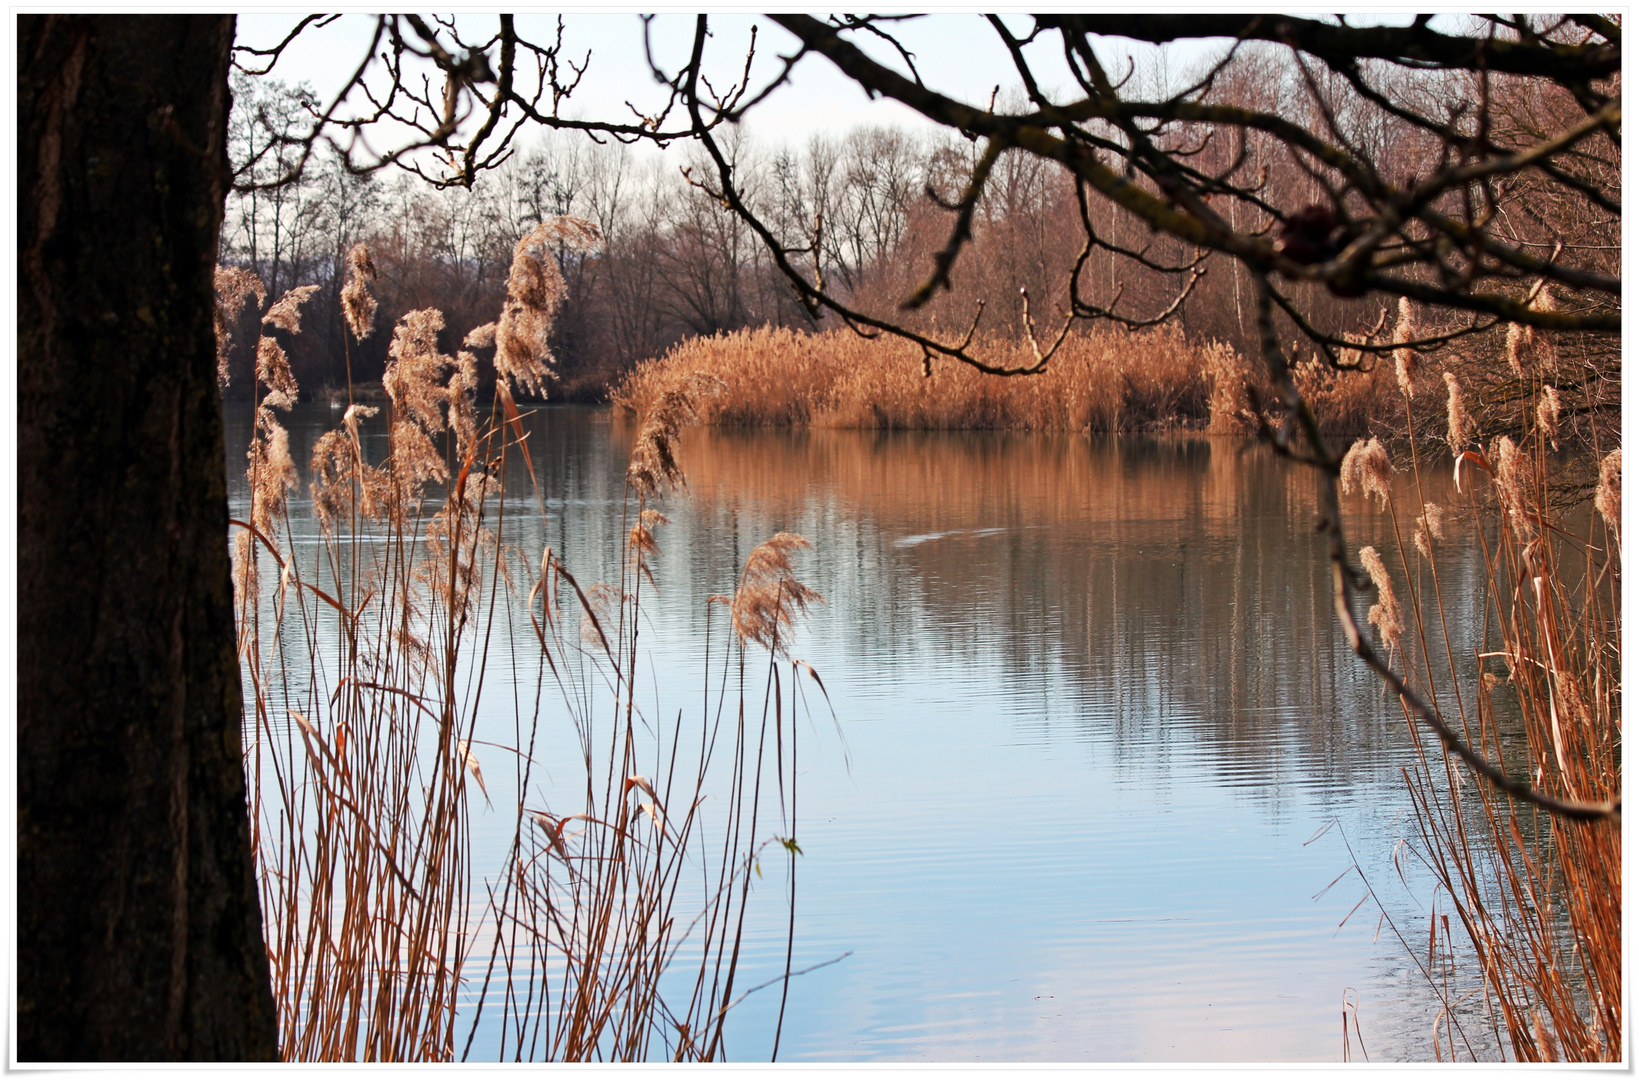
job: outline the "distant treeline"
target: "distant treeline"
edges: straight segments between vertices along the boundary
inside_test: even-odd
[[[346,383],[349,347],[354,382],[380,379],[394,321],[407,310],[436,306],[446,315],[446,349],[499,312],[514,242],[545,216],[571,214],[593,221],[606,239],[601,251],[559,254],[569,296],[552,332],[559,376],[551,395],[596,399],[646,359],[662,356],[683,340],[763,327],[831,331],[839,321],[809,317],[750,228],[689,180],[714,174],[704,157],[640,158],[626,148],[550,131],[467,189],[437,190],[413,175],[354,178],[320,156],[298,183],[230,197],[221,260],[255,269],[274,295],[296,284],[320,284],[304,315],[304,334],[288,346],[297,381],[309,392]],[[818,264],[828,286],[858,307],[960,339],[983,301],[979,335],[1022,340],[1027,295],[1032,333],[1046,343],[1061,327],[1071,269],[1080,259],[1080,297],[1133,319],[1152,318],[1187,293],[1168,322],[1193,344],[1219,342],[1243,357],[1257,354],[1251,283],[1237,264],[1135,226],[1098,197],[1081,201],[1067,173],[1034,156],[1005,152],[995,165],[950,285],[912,316],[899,305],[926,278],[951,232],[952,210],[981,147],[959,137],[857,127],[789,148],[733,135],[728,144],[753,207],[807,272]],[[1337,128],[1389,177],[1440,149],[1437,135],[1408,125],[1319,113],[1291,59],[1278,50],[1247,48],[1216,82],[1213,97],[1285,115],[1301,125]],[[1316,179],[1273,142],[1235,141],[1202,125],[1186,159],[1193,170],[1256,183],[1268,209],[1287,215],[1328,198]],[[236,82],[232,153],[242,181],[268,179],[280,170],[279,127],[294,129],[307,91],[243,76]],[[1286,283],[1298,307],[1319,328],[1387,340],[1396,334],[1420,337],[1454,329],[1385,309],[1381,300],[1336,297],[1309,283]],[[1534,394],[1501,327],[1427,360],[1461,368],[1505,422]],[[1531,193],[1532,178],[1524,173],[1503,212],[1516,239],[1551,250],[1559,243],[1619,254],[1619,237]],[[1620,353],[1612,343],[1573,341],[1558,351],[1579,353],[1574,370],[1555,368],[1561,391],[1578,390],[1576,416],[1614,417]],[[344,343],[338,301],[347,249],[363,240],[380,270],[378,332],[362,344]],[[1512,126],[1491,137],[1529,144],[1548,102],[1523,98],[1496,112]],[[1619,192],[1620,163],[1589,159],[1586,181]],[[244,393],[252,358],[241,345],[228,394]],[[1405,74],[1407,95],[1439,92],[1423,75]],[[1314,356],[1288,323],[1300,359]],[[1194,267],[1206,273],[1186,291]]]

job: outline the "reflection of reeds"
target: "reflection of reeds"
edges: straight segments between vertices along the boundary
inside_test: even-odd
[[[1070,336],[1042,375],[1001,380],[956,363],[937,365],[925,378],[921,354],[914,345],[886,337],[868,339],[844,330],[810,335],[779,329],[760,329],[682,342],[664,357],[642,365],[611,392],[614,402],[637,414],[688,379],[709,376],[720,382],[721,392],[701,409],[699,421],[705,424],[905,429],[1016,429],[1101,432],[1178,429],[1243,430],[1238,414],[1246,405],[1247,367],[1222,343],[1194,344],[1174,327],[1134,333],[1104,329]],[[1318,368],[1305,374],[1306,386],[1328,430],[1360,430],[1380,412],[1385,378],[1369,373],[1321,373]],[[997,340],[984,345],[996,362],[1011,367],[1032,362],[1026,343]]]
[[[1587,513],[1583,530],[1549,509],[1551,431],[1545,423],[1527,448],[1501,436],[1487,450],[1472,449],[1458,385],[1449,375],[1452,449],[1457,452],[1487,571],[1481,582],[1488,641],[1478,652],[1479,685],[1463,685],[1442,628],[1425,624],[1424,614],[1443,623],[1448,599],[1440,593],[1439,523],[1426,508],[1417,514],[1413,541],[1431,575],[1426,580],[1401,544],[1400,569],[1411,586],[1415,626],[1404,627],[1409,677],[1466,741],[1552,797],[1595,804],[1620,796],[1620,554],[1612,520]],[[1449,756],[1428,754],[1420,742],[1418,763],[1407,772],[1424,856],[1455,919],[1431,911],[1426,955],[1418,961],[1445,1005],[1436,1028],[1436,1055],[1474,1054],[1477,1039],[1454,1019],[1463,996],[1450,981],[1462,971],[1455,941],[1467,938],[1485,1006],[1467,1009],[1468,1020],[1488,1029],[1500,1052],[1517,1060],[1615,1061],[1622,1053],[1621,828],[1618,820],[1580,821],[1506,797]],[[1360,550],[1384,605],[1391,602],[1386,570]],[[1480,499],[1489,475],[1492,499]]]
[[[1114,516],[1132,522],[1201,522],[1213,535],[1236,536],[1252,500],[1269,497],[1270,484],[1276,484],[1296,515],[1312,514],[1318,505],[1309,478],[1246,460],[1261,449],[1246,440],[1183,436],[1117,442],[1102,436],[1034,436],[1025,434],[916,432],[866,435],[849,431],[752,432],[698,428],[682,432],[681,443],[690,458],[690,484],[698,490],[777,500],[797,511],[828,494],[858,507],[915,523],[915,528],[982,527],[1015,520],[1036,525],[1085,525],[1090,517]],[[1133,468],[1115,467],[1125,454],[1137,457]]]
[[[725,670],[705,716],[666,724],[639,711],[635,682],[641,597],[664,517],[643,504],[655,490],[640,490],[620,582],[584,589],[549,548],[531,585],[508,544],[502,485],[508,456],[525,453],[516,413],[504,392],[486,423],[471,414],[471,353],[455,361],[437,351],[442,316],[413,311],[398,325],[385,382],[391,401],[389,453],[377,465],[367,461],[359,423],[376,411],[355,405],[314,447],[312,493],[319,534],[316,561],[298,560],[286,496],[297,480],[274,408],[287,408],[295,389],[270,353],[250,456],[251,507],[235,541],[240,646],[254,731],[246,741],[265,930],[285,1060],[453,1060],[467,1055],[482,1025],[502,1059],[710,1059],[725,1055],[721,1032],[732,1004],[752,868],[763,844],[758,816],[773,766],[788,835],[794,789],[791,674],[770,665],[769,699],[760,710],[726,674],[735,651],[717,654]],[[540,790],[541,701],[554,685],[574,726],[583,778],[549,797]],[[498,754],[514,764],[510,846],[499,868],[474,864],[470,798],[490,803]],[[479,738],[479,695],[492,666],[518,672],[514,728],[504,740]],[[527,605],[535,635],[513,641],[509,606]],[[442,504],[426,509],[432,483],[444,485]],[[295,331],[294,303],[275,324]]]

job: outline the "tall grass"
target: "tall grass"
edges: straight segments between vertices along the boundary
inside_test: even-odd
[[[1593,506],[1553,509],[1557,399],[1546,391],[1524,446],[1503,435],[1483,448],[1473,440],[1462,384],[1449,377],[1449,443],[1462,485],[1455,505],[1481,543],[1486,573],[1478,585],[1486,619],[1486,639],[1473,657],[1454,656],[1444,629],[1448,605],[1475,603],[1468,590],[1440,577],[1442,536],[1452,525],[1432,499],[1447,484],[1452,456],[1407,442],[1421,507],[1394,508],[1382,481],[1391,463],[1381,443],[1359,444],[1345,463],[1343,482],[1378,492],[1395,515],[1396,552],[1360,551],[1379,595],[1370,617],[1387,647],[1400,654],[1408,679],[1470,745],[1550,797],[1592,804],[1621,799],[1619,451],[1606,456]],[[1415,849],[1439,883],[1425,943],[1416,945],[1417,962],[1445,1004],[1434,1031],[1436,1055],[1475,1056],[1488,1044],[1501,1056],[1521,1061],[1612,1061],[1622,1056],[1621,820],[1579,820],[1509,797],[1477,779],[1470,767],[1419,742],[1417,763],[1406,772],[1417,828]],[[1385,562],[1395,563],[1411,601],[1403,610]],[[1464,1030],[1463,1013],[1483,1030]]]
[[[846,329],[815,334],[765,328],[685,341],[661,358],[643,364],[611,391],[615,404],[639,414],[670,389],[705,376],[717,381],[723,391],[701,408],[701,423],[724,425],[908,429],[1013,429],[1109,432],[1191,429],[1225,433],[1247,432],[1248,385],[1256,398],[1269,395],[1252,367],[1223,343],[1194,344],[1171,326],[1136,333],[1102,327],[1070,336],[1040,376],[1000,379],[949,361],[925,367],[918,346],[886,336],[867,339]],[[1309,365],[1299,370],[1300,381],[1328,431],[1357,432],[1384,416],[1393,417],[1392,371],[1336,372]],[[982,343],[986,355],[1003,365],[1023,365],[1031,361],[1027,343],[1000,339]]]
[[[511,385],[535,382],[549,372],[545,340],[561,291],[546,243],[564,241],[565,222],[550,222],[520,241],[502,319],[467,336],[468,350],[495,349],[498,395],[487,417],[473,402],[477,353],[439,353],[442,316],[432,309],[407,314],[395,329],[387,374],[386,457],[374,461],[367,435],[376,409],[354,404],[314,446],[310,490],[314,522],[293,522],[288,497],[302,486],[277,412],[294,402],[296,386],[274,336],[258,342],[257,397],[249,458],[250,520],[234,521],[236,605],[250,725],[247,757],[264,924],[285,1060],[452,1061],[482,1048],[505,1060],[711,1060],[726,1057],[725,1024],[737,999],[752,869],[770,843],[795,853],[797,672],[782,659],[793,621],[815,597],[792,577],[789,554],[806,542],[782,534],[756,550],[706,649],[705,686],[669,724],[638,705],[639,629],[663,516],[651,504],[682,479],[672,440],[691,398],[679,393],[649,412],[630,466],[622,571],[614,583],[583,586],[555,552],[521,552],[503,486],[518,462],[535,479]],[[473,816],[490,812],[492,794],[511,835],[498,862],[481,866],[473,845]],[[548,722],[573,726],[574,761],[551,760],[556,784],[542,782]],[[263,326],[299,333],[300,290],[269,308]],[[354,297],[352,331],[370,333],[368,306]],[[511,730],[494,730],[507,699]],[[759,653],[769,661],[759,678],[749,665]]]

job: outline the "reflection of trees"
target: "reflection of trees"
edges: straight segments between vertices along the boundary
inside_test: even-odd
[[[695,431],[686,444],[687,463],[710,525],[693,529],[690,544],[719,534],[753,504],[785,527],[799,516],[848,524],[846,551],[822,546],[815,581],[846,619],[841,636],[876,663],[925,666],[930,650],[960,665],[986,654],[999,656],[1009,692],[1023,703],[1068,682],[1077,700],[1054,704],[1074,720],[1074,738],[1107,742],[1115,759],[1153,773],[1185,758],[1206,763],[1231,784],[1257,785],[1298,778],[1342,786],[1364,775],[1367,763],[1404,752],[1404,735],[1377,687],[1353,666],[1332,632],[1330,603],[1313,522],[1320,513],[1312,476],[1260,457],[1253,446],[1225,440],[1096,440],[987,434]],[[1386,524],[1361,510],[1363,531],[1380,532]]]
[[[702,641],[708,595],[728,592],[751,547],[775,530],[791,529],[817,542],[803,574],[826,598],[827,647],[856,662],[919,682],[946,672],[998,671],[1016,723],[1041,719],[1044,694],[1054,721],[1041,737],[1104,745],[1117,768],[1147,782],[1162,782],[1174,767],[1206,767],[1226,783],[1277,801],[1296,783],[1335,790],[1372,778],[1376,763],[1406,753],[1402,721],[1336,638],[1314,521],[1319,512],[1312,475],[1268,459],[1251,444],[1222,439],[1048,437],[1010,434],[690,429],[681,454],[693,494],[666,507],[677,523],[662,531],[657,614],[679,641]],[[530,565],[549,543],[587,584],[616,578],[626,451],[633,429],[601,411],[553,409],[528,415],[529,440],[547,514],[543,524],[521,461],[513,459],[504,540]],[[1452,630],[1471,658],[1478,607],[1451,604]],[[299,456],[331,416],[314,409],[312,426],[292,425],[292,451]],[[1359,505],[1357,526],[1370,541],[1386,544],[1387,521]],[[1446,580],[1476,585],[1483,566],[1453,560]]]

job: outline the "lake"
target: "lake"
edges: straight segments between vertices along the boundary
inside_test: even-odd
[[[690,489],[667,496],[642,641],[654,715],[669,717],[700,698],[700,640],[708,595],[729,593],[750,549],[781,529],[809,538],[797,575],[823,595],[790,650],[822,676],[831,708],[815,697],[799,743],[800,807],[793,970],[847,956],[792,981],[779,1048],[780,1061],[1340,1061],[1346,999],[1371,1060],[1429,1059],[1438,1001],[1351,867],[1350,847],[1406,940],[1426,939],[1431,883],[1413,872],[1402,885],[1390,853],[1415,830],[1400,770],[1415,754],[1404,718],[1335,632],[1316,521],[1316,479],[1251,442],[1196,437],[688,429],[679,455]],[[520,465],[511,466],[503,537],[535,561],[549,543],[583,583],[619,575],[624,469],[635,426],[607,410],[553,406],[525,413],[545,522]],[[787,905],[783,870],[756,881],[740,977],[750,986],[784,970]],[[733,1060],[767,1060],[779,1005],[777,985],[737,1005],[727,1050]],[[1454,643],[1472,653],[1477,560],[1455,558],[1443,571]],[[472,863],[479,873],[505,856],[512,816],[475,807]],[[481,705],[477,740],[511,738],[513,700],[504,665],[485,683],[497,731]],[[249,408],[229,405],[230,502],[240,517],[248,497],[242,467]],[[304,404],[290,418],[292,456],[305,468],[313,441],[341,414]],[[1349,500],[1350,541],[1393,550],[1387,515]],[[298,556],[317,537],[304,485],[290,506]],[[379,446],[386,436],[379,416],[366,430]]]

